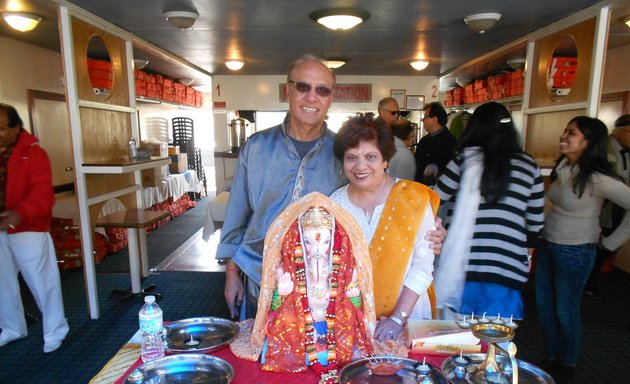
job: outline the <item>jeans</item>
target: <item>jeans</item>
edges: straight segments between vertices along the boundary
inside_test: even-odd
[[[535,263],[535,278],[536,300],[547,359],[557,361],[562,365],[575,366],[578,358],[581,342],[581,330],[580,307],[582,293],[587,279],[591,271],[596,255],[596,244],[564,245],[544,241],[537,251]]]

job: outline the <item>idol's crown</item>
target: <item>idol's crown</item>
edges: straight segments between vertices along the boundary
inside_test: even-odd
[[[323,208],[321,207],[312,207],[300,217],[300,222],[302,229],[327,228],[331,230],[333,229],[334,217]]]

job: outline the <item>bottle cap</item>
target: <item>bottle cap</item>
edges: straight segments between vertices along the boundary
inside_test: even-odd
[[[155,296],[151,295],[146,295],[144,299],[145,303],[151,303],[155,302]]]

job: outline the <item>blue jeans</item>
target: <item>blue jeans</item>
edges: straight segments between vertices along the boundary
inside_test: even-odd
[[[576,366],[581,344],[581,330],[580,307],[582,293],[596,256],[596,244],[564,245],[552,243],[545,241],[537,250],[535,262],[535,275],[536,301],[546,353],[549,360],[555,360],[566,366]]]

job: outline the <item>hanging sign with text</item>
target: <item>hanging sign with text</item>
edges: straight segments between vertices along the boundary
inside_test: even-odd
[[[336,84],[333,93],[333,102],[340,103],[371,103],[372,84]],[[287,102],[286,91],[287,83],[279,84],[279,102]]]

